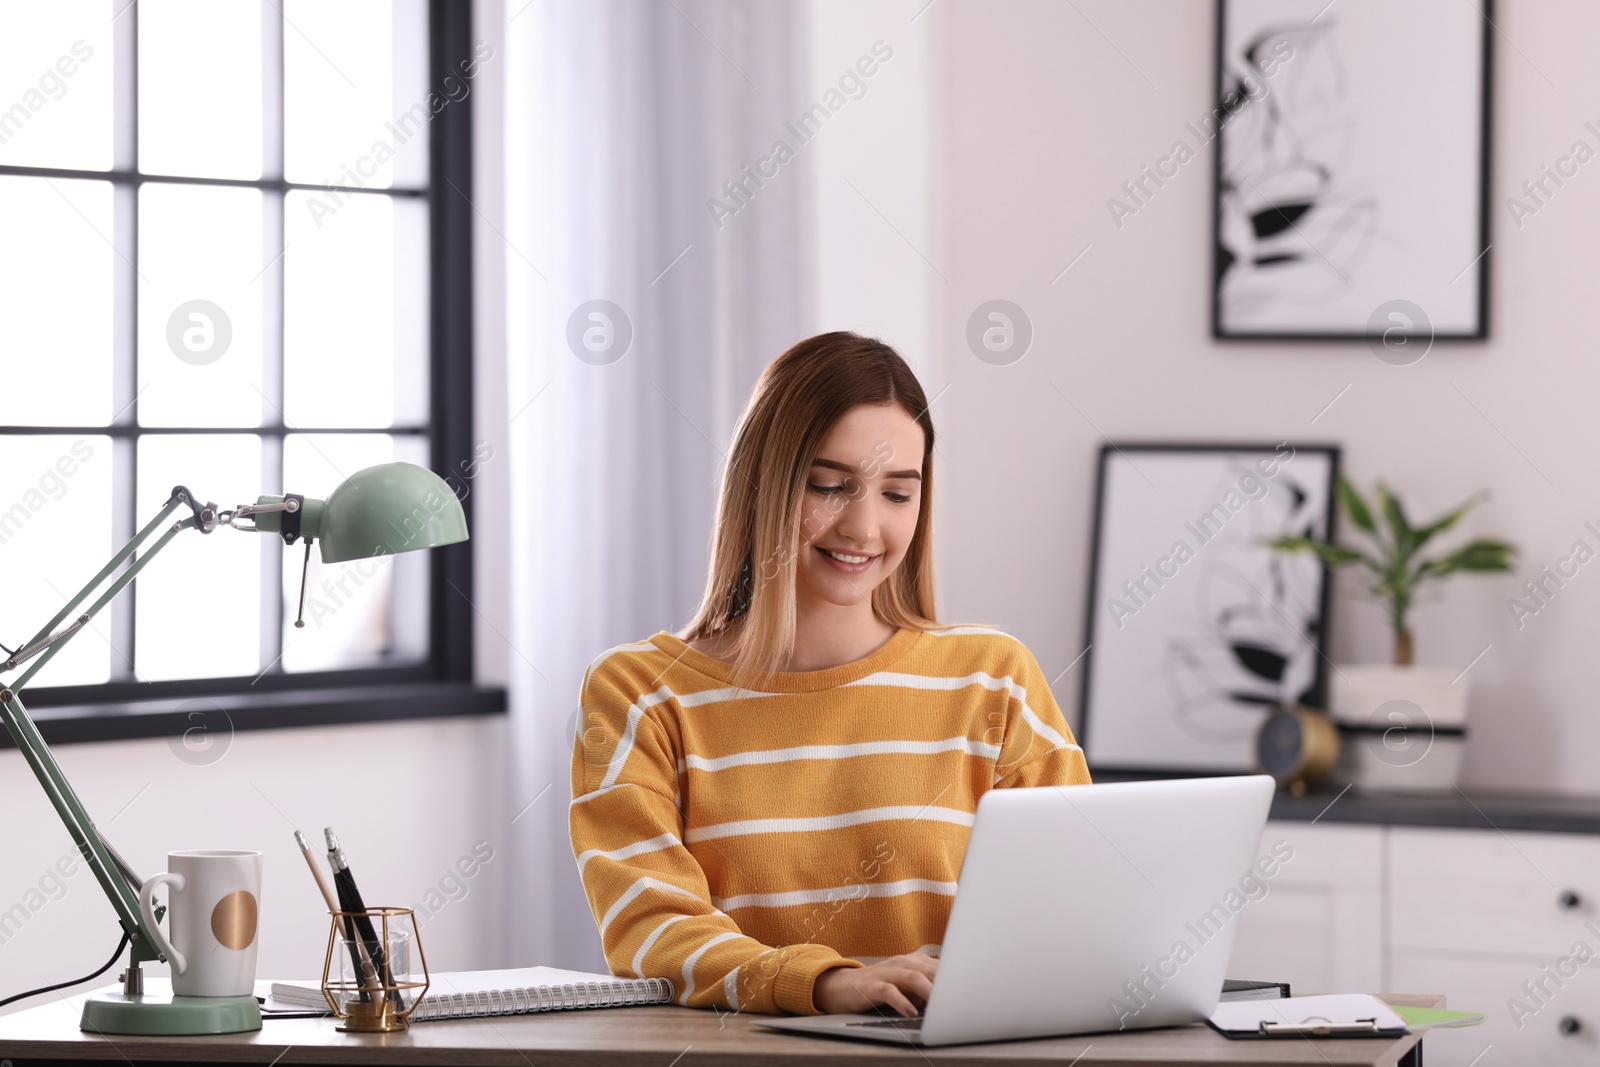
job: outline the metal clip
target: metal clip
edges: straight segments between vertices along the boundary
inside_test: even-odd
[[[235,508],[218,512],[217,519],[219,524],[249,532],[260,532],[259,526],[253,521],[248,525],[238,522],[238,518],[250,518],[261,513],[294,513],[300,510],[300,498],[292,496],[280,503],[259,505],[239,505]]]
[[[1330,1036],[1375,1033],[1379,1029],[1375,1018],[1336,1023],[1327,1020],[1313,1021],[1304,1021],[1299,1023],[1262,1021],[1259,1032],[1264,1035],[1294,1034],[1318,1036]]]

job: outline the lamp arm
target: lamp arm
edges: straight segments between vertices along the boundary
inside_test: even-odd
[[[138,546],[185,501],[175,493],[159,513],[140,531],[108,562],[104,568],[29,641],[22,647],[30,647],[50,636],[77,606],[130,556],[137,550]],[[15,688],[21,688],[20,679]]]
[[[131,940],[132,963],[157,959],[160,953],[138,915],[136,894],[128,878],[112,859],[110,850],[37,733],[19,697],[11,689],[0,689],[0,718],[37,778],[87,864],[117,913],[121,927]]]
[[[23,755],[117,913],[120,924],[130,938],[133,969],[142,961],[160,959],[160,952],[140,916],[135,884],[140,880],[100,834],[23,705],[17,692],[95,615],[120,593],[164,546],[182,530],[201,526],[202,518],[188,491],[179,487],[158,514],[23,648],[34,653],[45,642],[39,658],[14,682],[0,684],[0,721]],[[54,629],[139,549],[140,545],[186,503],[197,511],[195,515],[172,524],[67,630],[57,634]]]
[[[28,644],[29,649],[50,639],[58,625],[70,614],[112,573],[137,550],[146,538],[165,521],[182,501],[176,497],[123,548]],[[112,601],[165,546],[179,531],[196,526],[195,520],[191,518],[175,523],[114,582],[100,596],[82,615],[90,620],[106,605]],[[71,634],[54,634],[57,638],[30,668],[14,681],[5,684],[13,690],[21,690],[54,656],[66,643]],[[74,631],[81,626],[74,622]]]

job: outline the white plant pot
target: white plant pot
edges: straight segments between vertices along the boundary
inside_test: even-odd
[[[1334,779],[1362,792],[1451,793],[1457,788],[1464,754],[1468,711],[1468,679],[1447,668],[1371,664],[1338,667],[1329,676],[1329,712],[1340,729],[1340,756]]]

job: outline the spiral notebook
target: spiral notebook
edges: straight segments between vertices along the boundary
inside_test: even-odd
[[[662,978],[632,979],[539,966],[515,969],[439,973],[431,976],[429,989],[411,1018],[420,1021],[671,1003],[673,984]],[[274,1006],[304,1010],[324,1010],[328,1007],[318,984],[274,982],[271,986],[271,999],[263,1009],[270,1016]]]

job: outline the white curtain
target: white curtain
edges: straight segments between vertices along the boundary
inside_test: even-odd
[[[718,473],[738,414],[759,371],[771,358],[810,331],[809,160],[785,124],[803,113],[804,5],[708,0],[505,0],[505,250],[507,375],[512,467],[511,801],[515,810],[508,961],[604,969],[598,942],[567,841],[570,740],[583,668],[599,651],[683,625],[702,592]],[[567,345],[568,319],[580,305],[601,298],[619,306],[632,326],[631,345],[615,363],[586,362]],[[746,177],[781,139],[799,152],[760,185]],[[730,199],[723,183],[744,179],[743,206]],[[736,213],[711,211],[712,197]]]

